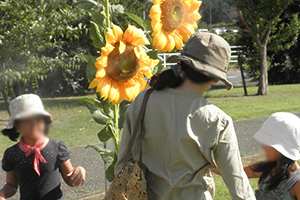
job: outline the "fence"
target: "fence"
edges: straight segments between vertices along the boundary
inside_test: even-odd
[[[158,56],[163,62],[164,69],[165,68],[169,66],[176,64],[174,63],[167,63],[167,59],[172,56],[175,55],[180,55],[180,53],[162,53],[158,54]],[[241,46],[233,46],[229,47],[231,48],[231,56],[230,63],[238,63],[238,53],[239,53],[241,48],[244,48]]]

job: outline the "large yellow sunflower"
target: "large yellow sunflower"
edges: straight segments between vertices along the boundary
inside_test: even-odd
[[[152,0],[153,5],[150,11],[151,24],[153,31],[153,44],[157,49],[159,51],[168,52],[172,51],[176,46],[177,50],[182,48],[182,40],[186,42],[189,38],[190,35],[194,34],[197,27],[197,21],[201,19],[201,16],[198,11],[201,5],[202,1],[192,0]]]
[[[142,30],[130,25],[127,29],[124,34],[121,28],[115,25],[113,25],[112,29],[108,29],[106,36],[106,46],[101,49],[101,56],[96,59],[95,67],[98,68],[94,79],[90,84],[89,89],[97,87],[96,92],[100,94],[101,98],[106,99],[114,104],[119,104],[124,100],[133,101],[140,91],[146,88],[147,84],[143,76],[149,78],[153,75],[151,73],[154,67],[158,64],[159,60],[153,60],[142,50],[141,46],[149,43]]]

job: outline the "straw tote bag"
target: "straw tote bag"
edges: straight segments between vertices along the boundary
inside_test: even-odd
[[[131,154],[132,148],[138,132],[140,126],[142,130],[142,125],[147,103],[151,93],[153,92],[153,89],[149,89],[146,93],[144,98],[132,136],[130,141],[125,159],[123,166],[111,184],[105,197],[104,200],[148,200],[147,191],[147,187],[145,177],[145,171],[143,170],[142,159],[142,140],[140,146],[140,157],[138,162],[132,162],[128,161],[129,157]],[[141,137],[143,135],[141,132]]]

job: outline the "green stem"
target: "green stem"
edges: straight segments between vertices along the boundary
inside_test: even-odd
[[[109,0],[106,0],[106,18],[107,28],[111,28],[110,19],[109,4]]]
[[[115,149],[116,147],[115,151],[116,155],[118,155],[119,147],[119,126],[118,122],[119,118],[119,104],[116,104],[114,107],[114,122],[116,127],[115,132],[116,130],[115,141]]]

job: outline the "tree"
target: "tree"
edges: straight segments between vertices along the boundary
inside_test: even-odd
[[[23,93],[29,92],[35,89],[34,92],[38,91],[41,81],[50,78],[58,78],[51,75],[55,72],[60,71],[60,74],[68,74],[70,70],[75,73],[81,67],[81,61],[75,53],[79,51],[86,52],[90,43],[90,40],[81,40],[86,42],[86,47],[79,45],[79,37],[84,37],[88,38],[88,27],[87,25],[89,17],[87,13],[78,8],[72,9],[72,1],[66,0],[39,0],[35,1],[25,0],[5,0],[0,2],[0,37],[0,84],[1,92],[8,105],[8,96],[14,97]],[[62,87],[60,82],[56,88]],[[86,77],[84,72],[83,77]]]
[[[294,3],[289,6],[281,17],[280,22],[276,26],[276,30],[270,37],[272,42],[270,44],[268,50],[268,56],[270,61],[269,80],[270,84],[291,84],[300,83],[300,53],[299,55],[300,47],[300,34],[299,36],[300,24],[299,16],[300,10],[300,3]],[[278,44],[276,38],[279,33],[285,41]]]
[[[245,27],[244,31],[251,35],[258,48],[259,56],[260,68],[260,72],[258,94],[261,95],[268,95],[268,70],[267,51],[267,47],[270,35],[272,31],[273,26],[276,20],[281,16],[284,11],[290,4],[294,2],[293,0],[266,0],[262,1],[258,0],[233,0],[238,12],[239,17]]]

